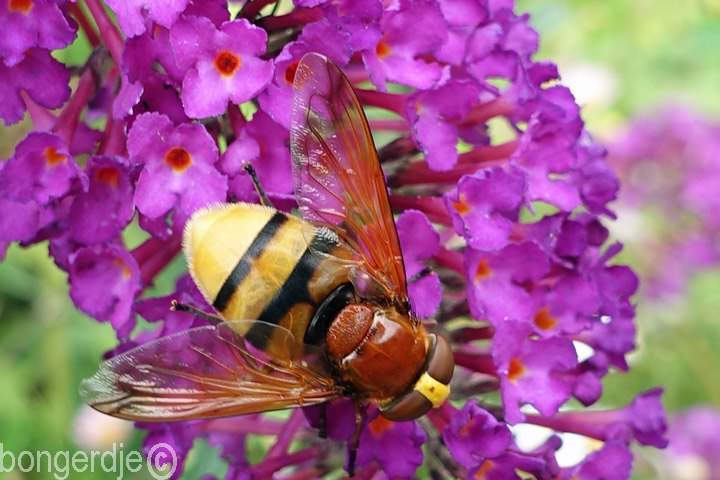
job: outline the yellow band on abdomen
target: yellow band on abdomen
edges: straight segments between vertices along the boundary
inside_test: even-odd
[[[426,370],[416,383],[414,389],[427,398],[432,404],[434,408],[440,407],[445,402],[449,395],[450,391],[450,387],[440,382],[429,375]]]

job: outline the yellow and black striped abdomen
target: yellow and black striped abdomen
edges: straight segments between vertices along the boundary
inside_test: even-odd
[[[333,260],[334,256],[349,259],[349,254],[341,247],[334,236],[300,219],[267,207],[252,204],[239,203],[216,205],[196,212],[185,227],[183,245],[192,277],[207,300],[225,320],[258,320],[283,326],[293,333],[298,344],[302,343],[308,324],[318,306],[338,286],[348,281],[348,264]],[[252,342],[258,347],[266,349],[265,343],[256,339]],[[247,331],[237,333],[248,335]],[[317,253],[331,254],[326,256]]]

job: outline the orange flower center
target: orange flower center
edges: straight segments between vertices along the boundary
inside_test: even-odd
[[[299,62],[296,61],[288,65],[285,71],[284,77],[286,82],[291,85],[293,85],[294,80]]]
[[[476,271],[474,280],[477,282],[486,278],[490,276],[492,272],[488,265],[489,262],[487,258],[483,258],[478,264]]]
[[[54,166],[60,163],[64,163],[67,159],[67,158],[64,154],[58,153],[55,147],[47,147],[44,152],[44,153],[48,166]]]
[[[100,169],[96,173],[96,179],[100,181],[108,184],[112,187],[116,187],[118,183],[119,177],[119,170],[109,167],[105,167]]]
[[[468,436],[470,433],[470,429],[474,426],[475,422],[474,418],[472,419],[471,419],[464,425],[460,428],[459,433],[462,436]]]
[[[33,5],[32,0],[10,0],[8,6],[9,10],[13,12],[21,12],[26,14],[32,9]]]
[[[508,372],[508,378],[510,381],[514,381],[518,379],[522,375],[523,375],[525,371],[525,367],[517,357],[511,359]]]
[[[114,260],[114,264],[118,267],[122,269],[122,273],[124,278],[126,279],[130,277],[131,275],[131,271],[130,269],[121,258],[117,258]]]
[[[378,57],[379,58],[383,58],[388,56],[391,52],[391,48],[386,43],[384,38],[382,38],[376,47],[376,53]]]
[[[486,478],[487,473],[491,470],[493,466],[493,462],[490,460],[485,460],[481,466],[476,472],[473,478],[480,479]]]
[[[380,415],[370,422],[368,426],[373,434],[377,437],[381,435],[383,431],[384,431],[392,426],[392,422]]]
[[[214,63],[216,68],[220,73],[222,75],[228,77],[233,75],[240,67],[242,63],[240,57],[228,51],[221,51],[217,56]]]
[[[539,328],[545,330],[550,330],[558,323],[556,319],[550,315],[548,306],[544,306],[535,314],[534,321],[535,325]]]
[[[464,194],[460,194],[457,202],[455,201],[452,202],[454,208],[461,216],[466,214],[471,210],[471,206],[466,202],[466,198]]]
[[[174,147],[167,153],[165,157],[165,161],[175,172],[179,173],[183,171],[192,164],[192,160],[190,155],[187,151],[180,147]]]

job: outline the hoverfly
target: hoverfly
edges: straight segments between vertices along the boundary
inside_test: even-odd
[[[343,396],[353,398],[358,415],[360,403],[375,401],[385,419],[401,421],[417,418],[446,401],[454,366],[452,351],[443,337],[427,333],[419,320],[410,312],[405,271],[385,181],[365,115],[348,79],[337,66],[319,54],[309,53],[300,60],[294,77],[291,146],[295,192],[302,219],[263,205],[242,203],[214,205],[194,213],[185,228],[183,246],[193,280],[219,316],[199,313],[218,322],[154,340],[104,362],[94,376],[81,382],[81,397],[96,410],[121,418],[139,421],[164,421],[222,417],[318,404]],[[360,416],[350,451],[351,475],[362,421]],[[267,199],[256,181],[261,200]]]

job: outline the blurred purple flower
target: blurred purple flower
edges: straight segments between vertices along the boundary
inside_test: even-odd
[[[715,266],[720,262],[720,245],[716,240],[720,234],[720,204],[717,193],[720,189],[720,123],[704,118],[690,109],[677,106],[668,106],[651,115],[641,116],[634,120],[610,147],[609,163],[618,170],[623,183],[619,206],[628,218],[621,223],[628,225],[620,234],[634,241],[632,254],[638,257],[640,273],[646,281],[643,291],[651,297],[656,298],[683,292],[692,274],[700,270]],[[673,221],[637,224],[640,219],[659,216]]]
[[[658,468],[678,478],[683,475],[701,480],[720,480],[720,458],[717,454],[720,450],[720,412],[716,407],[700,405],[688,408],[678,413],[670,420],[668,432],[669,442],[667,450],[663,452],[659,460]]]
[[[568,478],[580,480],[599,480],[611,478],[627,478],[631,476],[632,461],[633,457],[627,445],[621,442],[608,441],[598,450],[588,455],[584,461],[575,467],[565,470],[563,478]]]
[[[584,130],[578,107],[568,89],[558,85],[555,65],[533,61],[539,37],[509,1],[301,1],[282,15],[265,8],[271,1],[246,2],[232,21],[224,1],[169,2],[152,0],[108,1],[122,32],[113,23],[99,0],[87,0],[89,15],[73,3],[17,2],[33,6],[26,12],[0,12],[0,25],[21,17],[25,31],[10,27],[0,45],[0,118],[10,125],[28,114],[35,127],[0,168],[0,250],[13,241],[26,245],[48,240],[50,256],[68,273],[70,295],[78,308],[99,321],[110,321],[122,342],[109,356],[162,336],[204,324],[204,319],[168,310],[172,299],[210,311],[188,275],[176,279],[174,291],[162,297],[146,297],[146,290],[180,251],[180,233],[188,216],[208,203],[257,199],[243,166],[252,163],[271,198],[288,211],[295,205],[288,148],[292,86],[298,60],[310,50],[325,54],[344,69],[364,105],[373,107],[369,125],[389,142],[378,152],[386,173],[409,280],[409,294],[414,310],[452,341],[456,365],[452,400],[416,422],[390,423],[369,407],[357,457],[358,477],[412,477],[421,464],[435,477],[518,478],[518,470],[540,478],[628,478],[632,442],[663,447],[665,426],[658,389],[639,395],[629,407],[604,412],[560,408],[573,398],[589,407],[602,395],[602,378],[613,368],[627,370],[626,356],[634,347],[634,308],[629,298],[639,286],[633,271],[613,261],[621,246],[607,243],[608,203],[616,198],[619,182],[605,160],[605,153]],[[316,478],[338,470],[348,463],[344,450],[334,444],[350,440],[356,419],[349,400],[327,404],[327,441],[315,437],[321,418],[319,406],[292,412],[286,421],[262,415],[170,424],[146,424],[145,452],[159,441],[174,446],[182,464],[199,436],[219,447],[231,478],[265,478],[279,470],[288,478]],[[706,230],[720,225],[717,210],[706,198],[716,187],[712,149],[719,136],[708,132],[694,152],[702,162],[672,166],[689,176],[677,186],[682,202],[662,196],[669,209],[695,212]],[[555,457],[562,440],[555,434],[532,452],[519,449],[509,427],[522,422],[599,439],[605,445],[577,465],[560,468]],[[80,27],[96,51],[74,74],[79,77],[70,90],[71,70],[52,58],[49,50],[66,46]],[[263,460],[251,465],[243,451],[250,434],[275,437]],[[699,262],[715,258],[714,246],[702,243],[702,230],[684,250]],[[123,233],[134,217],[149,238],[129,252]],[[500,144],[487,127],[492,119],[506,122],[514,136]],[[134,332],[138,313],[153,327]],[[585,345],[593,353],[581,360],[575,348]],[[635,134],[628,155],[642,151]],[[89,121],[104,125],[102,133],[88,128]],[[657,136],[649,135],[645,149],[655,145]],[[31,16],[47,11],[45,23]]]

